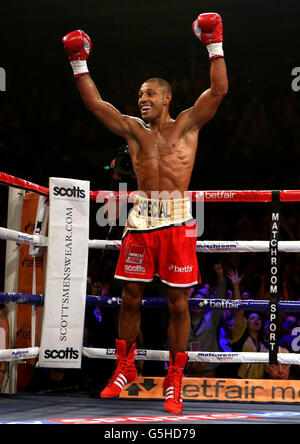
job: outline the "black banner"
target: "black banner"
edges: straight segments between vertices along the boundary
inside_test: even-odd
[[[270,319],[269,330],[269,364],[278,364],[277,359],[279,335],[279,312],[278,308],[279,294],[279,257],[278,244],[280,236],[280,191],[272,191],[271,217],[270,226],[270,250],[269,254],[270,262]]]

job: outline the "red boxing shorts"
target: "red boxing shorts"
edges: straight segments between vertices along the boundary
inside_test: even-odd
[[[115,278],[128,281],[150,282],[156,276],[164,283],[173,287],[189,287],[197,284],[199,280],[198,262],[196,252],[197,230],[196,224],[191,215],[191,204],[189,199],[177,199],[165,200],[145,199],[138,196],[128,218],[124,233],[118,262],[115,274]]]

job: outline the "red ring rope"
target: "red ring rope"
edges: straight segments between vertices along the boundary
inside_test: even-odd
[[[193,202],[199,201],[210,202],[272,202],[272,191],[258,190],[248,190],[244,191],[232,190],[227,190],[221,191],[215,190],[209,191],[189,191],[188,193],[191,197]],[[49,189],[45,187],[35,184],[29,181],[25,180],[0,172],[0,183],[29,191],[33,191],[45,196],[49,196]],[[103,201],[112,197],[119,199],[123,196],[125,200],[132,202],[137,192],[128,192],[98,191],[90,191],[90,197],[91,201],[105,202]],[[280,193],[280,202],[300,202],[300,190],[282,190]]]

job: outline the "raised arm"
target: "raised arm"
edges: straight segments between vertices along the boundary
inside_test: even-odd
[[[219,59],[212,60],[210,70],[210,88],[203,92],[197,100],[194,105],[191,111],[191,118],[195,125],[200,128],[208,122],[213,118],[221,103],[228,90],[228,85],[225,61],[223,58],[217,58]]]
[[[130,134],[130,126],[129,122],[131,118],[120,113],[114,106],[107,102],[103,101],[98,90],[89,73],[87,65],[87,60],[92,48],[92,43],[90,37],[81,30],[77,30],[68,34],[62,39],[65,50],[69,58],[70,63],[73,69],[75,81],[82,99],[87,109],[93,113],[97,119],[101,121],[109,130],[118,135],[127,139]]]
[[[197,100],[193,107],[182,114],[186,121],[186,127],[196,127],[200,128],[212,119],[228,90],[228,84],[227,73],[223,50],[223,24],[220,15],[215,13],[200,14],[193,24],[193,32],[200,41],[206,45],[209,55],[209,59],[211,64],[210,69],[210,88],[203,92]]]

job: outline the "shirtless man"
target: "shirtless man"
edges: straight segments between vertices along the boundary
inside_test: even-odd
[[[138,195],[134,206],[129,215],[122,241],[115,277],[123,280],[122,304],[119,323],[119,337],[116,341],[116,352],[117,362],[116,369],[105,388],[100,395],[104,399],[118,396],[125,384],[135,381],[137,375],[134,359],[136,337],[140,329],[140,306],[145,286],[156,274],[167,286],[167,293],[170,316],[170,323],[168,331],[170,343],[170,366],[163,385],[166,392],[165,410],[171,413],[178,413],[182,412],[181,386],[184,368],[188,358],[186,348],[190,327],[190,319],[188,305],[189,288],[198,282],[198,270],[196,254],[196,246],[195,223],[191,215],[191,204],[184,194],[188,189],[196,154],[199,130],[214,116],[228,88],[228,82],[222,44],[223,38],[223,27],[221,17],[214,13],[200,14],[193,24],[193,33],[206,45],[211,63],[210,70],[210,88],[203,92],[193,106],[179,114],[175,120],[170,117],[169,108],[172,97],[171,87],[165,80],[153,78],[144,82],[138,91],[138,105],[143,119],[123,115],[109,103],[103,101],[89,73],[86,62],[92,47],[90,38],[82,31],[75,31],[63,37],[63,43],[73,69],[75,80],[80,94],[85,105],[109,130],[125,139],[128,144],[138,184]]]

